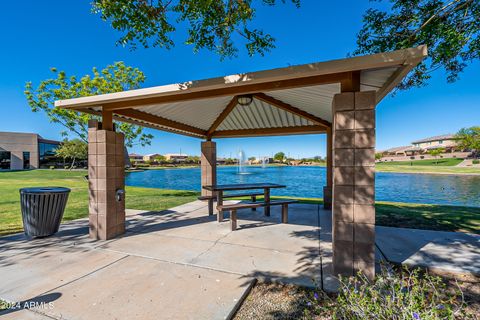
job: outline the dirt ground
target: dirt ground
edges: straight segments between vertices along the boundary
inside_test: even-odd
[[[304,311],[308,306],[309,296],[313,295],[313,290],[302,287],[291,285],[285,285],[273,283],[257,283],[253,288],[234,317],[235,320],[280,319],[309,319],[304,315]],[[466,311],[470,314],[473,315],[474,319],[480,319],[480,277],[468,275],[459,275],[441,274],[441,276],[448,285],[449,289],[454,290],[458,284],[464,295],[464,299],[468,306]],[[315,320],[320,320],[332,318],[327,310]],[[326,304],[331,303],[332,300],[324,302]],[[335,295],[330,295],[330,298],[334,299]]]

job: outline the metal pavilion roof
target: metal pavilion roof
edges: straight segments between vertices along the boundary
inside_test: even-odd
[[[209,138],[316,133],[324,132],[332,123],[332,104],[333,96],[342,91],[376,91],[378,104],[428,53],[425,46],[391,52],[309,64],[182,83],[74,99],[56,101],[55,106],[99,115],[103,112],[113,112],[115,119],[200,138]],[[238,104],[238,97],[251,97],[251,103],[244,105]]]

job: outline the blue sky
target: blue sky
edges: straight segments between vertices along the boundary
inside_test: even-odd
[[[44,114],[31,112],[23,94],[25,81],[32,81],[37,85],[41,80],[51,77],[50,68],[55,67],[70,74],[82,75],[90,72],[93,66],[103,67],[115,61],[123,61],[144,71],[147,77],[144,87],[205,78],[345,57],[350,52],[355,49],[355,34],[360,27],[362,14],[373,2],[353,0],[346,3],[304,0],[301,9],[297,10],[290,4],[277,6],[273,8],[260,6],[257,16],[256,24],[272,34],[277,40],[275,49],[264,57],[249,57],[242,51],[238,58],[221,61],[216,55],[208,52],[193,53],[191,47],[183,45],[184,34],[181,30],[175,37],[178,43],[171,51],[155,48],[132,51],[114,45],[119,34],[97,16],[90,13],[89,1],[63,1],[57,0],[41,1],[5,1],[0,12],[0,29],[2,33],[2,46],[0,50],[0,131],[36,132],[48,139],[60,139],[61,126],[50,124]],[[477,82],[480,66],[478,62],[469,67],[457,83],[447,84],[441,70],[435,73],[428,87],[410,90],[385,99],[377,106],[377,148],[382,149],[394,146],[405,145],[416,139],[428,136],[455,132],[461,127],[480,125],[480,93]],[[268,155],[281,150],[293,157],[325,155],[325,137],[321,135],[218,140],[218,156],[233,156],[241,147],[249,156]],[[135,147],[131,150],[140,153],[171,153],[180,151],[198,155],[200,140],[148,129],[155,137],[150,147]]]

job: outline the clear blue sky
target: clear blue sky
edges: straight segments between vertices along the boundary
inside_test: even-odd
[[[182,44],[183,34],[177,34],[178,46],[170,51],[155,48],[134,50],[115,46],[115,41],[120,35],[98,17],[90,13],[89,1],[74,1],[56,0],[42,1],[25,0],[21,1],[5,1],[0,12],[0,26],[2,42],[0,53],[0,131],[36,132],[48,139],[60,139],[61,126],[49,123],[45,115],[31,112],[23,95],[25,81],[32,81],[37,85],[41,80],[51,77],[50,67],[56,67],[71,74],[82,75],[89,73],[93,66],[103,67],[115,61],[121,61],[140,68],[147,76],[145,87],[184,81],[332,59],[344,57],[355,48],[355,35],[361,24],[361,15],[372,2],[352,0],[347,3],[304,0],[301,9],[297,10],[290,4],[274,7],[263,7],[258,11],[256,23],[275,36],[277,48],[264,57],[249,58],[243,51],[237,59],[221,61],[215,54],[207,52],[193,54],[191,47]],[[409,144],[413,140],[428,136],[456,132],[460,127],[480,125],[480,91],[478,87],[479,62],[469,67],[456,84],[447,84],[442,72],[436,72],[428,87],[402,92],[394,97],[388,96],[377,108],[377,149]],[[250,156],[269,155],[277,151],[284,151],[294,157],[325,155],[325,138],[321,135],[238,139],[218,140],[218,156],[234,155],[240,147]],[[140,153],[169,153],[182,151],[191,154],[198,154],[200,140],[148,129],[155,137],[151,146],[145,148],[135,147],[131,150]]]

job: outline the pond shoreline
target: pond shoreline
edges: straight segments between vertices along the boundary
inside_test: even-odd
[[[386,169],[376,168],[376,172],[391,173],[416,174],[448,175],[471,176],[480,176],[480,170],[477,172],[453,172],[431,171],[412,171],[407,169],[405,170],[389,170],[390,168]],[[185,169],[200,168],[200,166],[193,166],[188,166],[168,167],[164,166],[154,167],[140,167],[138,171],[135,170],[130,172],[142,172],[139,170],[154,170],[177,169]],[[316,167],[325,168],[325,165],[302,165],[298,166],[280,165],[267,165],[266,168],[281,167],[309,168]],[[229,168],[236,167],[236,165],[219,165],[216,167],[223,168]],[[250,165],[246,168],[261,168],[261,165]],[[439,167],[440,170],[446,168],[456,168],[454,167]],[[417,166],[412,167],[418,169],[424,169]],[[432,167],[426,167],[430,169]],[[461,169],[465,169],[463,166]]]

